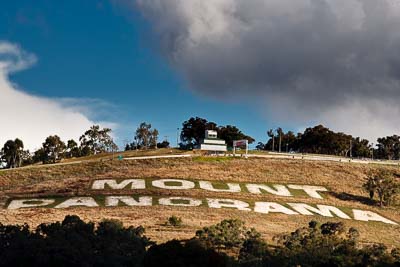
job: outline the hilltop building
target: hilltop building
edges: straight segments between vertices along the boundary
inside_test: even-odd
[[[217,131],[211,130],[206,130],[205,134],[205,138],[201,144],[200,146],[200,150],[209,151],[227,152],[227,146],[225,140],[217,138]]]

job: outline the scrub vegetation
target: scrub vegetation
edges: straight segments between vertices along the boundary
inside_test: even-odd
[[[255,228],[247,228],[244,222],[236,219],[224,220],[217,224],[200,229],[190,238],[182,240],[176,239],[157,244],[148,238],[145,234],[145,228],[132,226],[126,227],[118,220],[103,220],[98,223],[86,222],[74,215],[68,215],[60,222],[39,225],[35,229],[31,229],[29,225],[6,225],[0,224],[0,252],[1,266],[124,266],[147,267],[172,266],[176,267],[197,266],[245,267],[250,266],[302,266],[306,267],[317,266],[400,266],[400,250],[396,248],[389,249],[384,244],[372,244],[360,247],[358,243],[359,233],[357,229],[347,227],[343,222],[328,222],[321,224],[315,221],[308,222],[308,226],[299,228],[292,232],[286,232],[276,236],[273,244],[268,244]]]

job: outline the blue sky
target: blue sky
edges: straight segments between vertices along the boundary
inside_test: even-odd
[[[258,141],[266,142],[266,130],[280,126],[286,130],[299,131],[318,124],[375,142],[377,138],[400,133],[400,106],[400,59],[398,52],[400,48],[400,5],[398,0],[348,0],[344,1],[330,0],[320,1],[266,0],[102,0],[92,1],[8,0],[2,2],[0,7],[0,112],[3,116],[0,126],[0,143],[12,138],[21,137],[32,148],[38,148],[47,135],[58,134],[64,139],[78,136],[93,123],[113,126],[119,144],[132,140],[134,132],[140,122],[146,121],[159,130],[161,140],[167,135],[173,145],[176,141],[176,129],[185,120],[193,116],[200,116],[221,125],[235,125]]]
[[[139,123],[143,121],[149,122],[160,131],[160,137],[168,136],[173,145],[176,141],[176,129],[185,120],[192,116],[199,116],[223,125],[230,124],[236,125],[247,134],[251,135],[259,141],[266,141],[265,133],[270,124],[251,104],[239,102],[225,101],[215,98],[202,96],[190,90],[181,76],[171,68],[165,58],[158,53],[157,42],[147,33],[151,30],[148,22],[143,19],[139,13],[127,13],[123,6],[114,5],[107,1],[79,1],[75,0],[65,1],[22,1],[6,1],[1,4],[0,15],[0,40],[17,44],[24,50],[34,54],[38,59],[36,63],[28,69],[11,74],[9,79],[22,90],[30,94],[53,98],[96,99],[93,109],[86,112],[91,120],[113,122],[118,124],[116,134],[119,144],[132,139],[133,133]]]

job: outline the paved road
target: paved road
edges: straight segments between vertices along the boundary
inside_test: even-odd
[[[194,155],[190,154],[180,154],[178,155],[164,155],[150,156],[146,156],[134,157],[124,158],[124,160],[137,160],[150,159],[154,159],[171,158],[182,158],[191,157]]]
[[[347,163],[370,164],[376,164],[387,165],[400,166],[400,161],[388,161],[370,160],[352,159],[340,157],[321,156],[315,155],[290,154],[283,153],[283,154],[276,153],[272,153],[264,155],[260,154],[249,154],[248,157],[270,158],[291,159],[304,160],[323,161],[327,161],[340,162]]]

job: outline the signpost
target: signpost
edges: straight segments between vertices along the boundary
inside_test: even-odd
[[[245,156],[247,159],[248,151],[248,140],[236,140],[234,141],[233,142],[233,154],[235,157],[236,147],[245,147]]]

